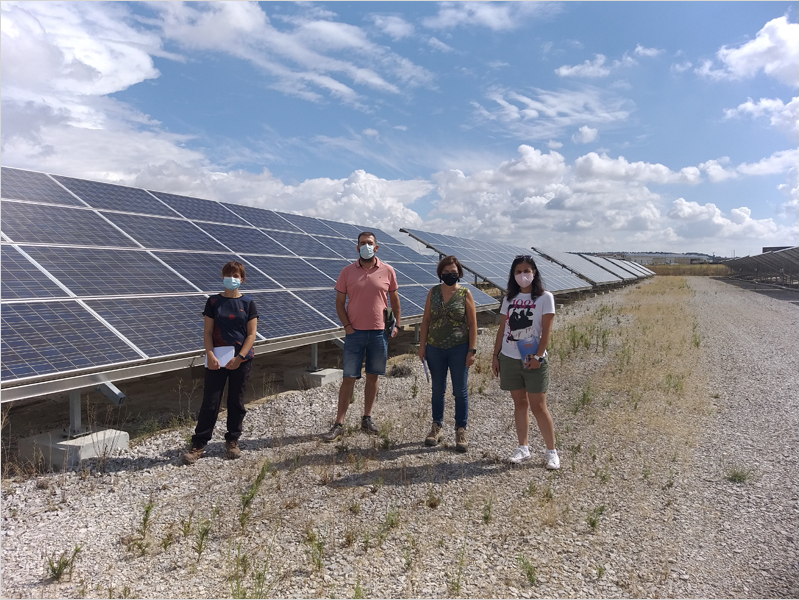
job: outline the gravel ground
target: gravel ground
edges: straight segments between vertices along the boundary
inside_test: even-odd
[[[271,597],[613,597],[798,597],[798,307],[705,278],[688,278],[695,293],[687,307],[696,320],[702,341],[694,368],[704,393],[701,413],[674,412],[676,423],[691,418],[699,432],[685,452],[674,452],[668,435],[636,439],[612,434],[612,419],[622,400],[610,397],[579,412],[573,408],[583,388],[611,365],[620,341],[612,336],[607,353],[589,352],[554,365],[549,401],[558,431],[562,468],[557,474],[544,471],[541,438],[532,424],[533,461],[512,467],[502,460],[515,449],[511,400],[485,371],[471,373],[469,453],[454,452],[451,400],[446,409],[447,444],[429,449],[421,444],[430,423],[429,389],[418,361],[399,359],[412,370],[409,376],[382,378],[374,416],[386,435],[372,438],[355,431],[337,446],[321,444],[312,437],[328,428],[335,404],[337,386],[279,395],[249,409],[242,441],[243,459],[222,461],[222,429],[218,429],[205,457],[192,468],[177,465],[188,429],[160,433],[101,464],[94,462],[79,470],[5,483],[2,499],[2,597],[227,597],[236,594],[230,583],[237,551],[249,559],[240,579],[248,595],[257,592],[254,571],[269,556],[264,579]],[[605,323],[614,325],[614,312],[627,304],[632,287],[569,305],[557,315],[557,327],[564,328],[602,307],[610,310]],[[57,582],[48,576],[47,560],[76,546],[82,546],[71,575]],[[272,467],[242,518],[242,495],[254,483],[265,458]],[[492,329],[479,336],[480,355],[487,356],[494,341]],[[360,384],[347,423],[357,424],[363,388]],[[742,467],[747,481],[736,485],[727,479],[733,467]],[[205,520],[211,525],[203,550],[198,554],[199,533]],[[525,576],[523,560],[535,570],[535,584]],[[142,526],[146,504],[153,503],[149,523]],[[620,328],[629,325],[624,315],[615,321]]]

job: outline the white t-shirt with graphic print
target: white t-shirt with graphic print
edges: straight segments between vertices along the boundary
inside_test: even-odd
[[[532,299],[530,294],[520,293],[510,301],[505,297],[501,306],[500,313],[507,316],[506,321],[501,353],[510,358],[522,359],[516,342],[523,339],[541,338],[542,332],[542,314],[555,314],[555,303],[552,293],[545,291],[539,298]]]

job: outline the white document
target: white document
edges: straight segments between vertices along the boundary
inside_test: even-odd
[[[426,360],[422,358],[422,361],[427,382],[430,383],[430,379],[429,372]]]
[[[214,347],[213,350],[215,356],[218,360],[220,364],[220,368],[225,368],[225,367],[232,358],[233,360],[235,353],[235,346],[223,346],[221,347]],[[205,366],[208,367],[208,359],[206,355],[205,362]]]

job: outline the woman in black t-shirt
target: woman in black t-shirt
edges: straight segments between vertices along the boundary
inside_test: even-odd
[[[225,457],[232,459],[239,458],[241,454],[238,443],[245,414],[244,399],[245,386],[250,374],[254,355],[253,346],[256,336],[258,314],[254,300],[240,293],[238,287],[246,280],[244,264],[232,260],[223,267],[222,272],[225,291],[208,299],[204,311],[204,342],[206,357],[204,396],[190,450],[183,455],[183,464],[192,465],[202,456],[205,447],[212,437],[221,403],[223,389],[228,381],[227,416],[227,432],[225,436]],[[223,357],[227,364],[221,364],[218,355]],[[227,354],[220,349],[227,348]]]

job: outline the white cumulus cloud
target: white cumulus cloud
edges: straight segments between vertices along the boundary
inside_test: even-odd
[[[725,119],[747,116],[755,118],[769,117],[770,125],[781,131],[792,132],[796,135],[798,131],[798,120],[800,116],[800,97],[795,96],[792,100],[785,104],[778,98],[774,99],[762,98],[756,103],[751,98],[734,109],[724,109]]]
[[[435,29],[447,29],[462,26],[475,26],[486,27],[494,31],[512,30],[523,26],[530,17],[538,16],[545,17],[556,13],[561,10],[557,4],[541,2],[440,2],[438,12],[435,16],[423,18],[423,24],[427,27]]]
[[[585,126],[580,127],[577,133],[573,134],[572,138],[573,142],[578,143],[584,144],[592,142],[596,140],[598,136],[598,130],[584,125]]]
[[[657,56],[663,52],[663,50],[655,48],[648,48],[644,47],[639,44],[638,43],[634,51],[637,56],[653,57]]]
[[[608,67],[604,66],[607,58],[601,54],[596,54],[594,61],[587,60],[582,64],[572,66],[564,65],[554,70],[559,77],[581,77],[594,78],[605,77],[609,75],[611,71]]]
[[[400,17],[392,15],[387,16],[379,15],[372,15],[372,22],[384,33],[390,36],[395,40],[399,40],[410,36],[414,34],[415,29],[413,24],[409,23]]]

